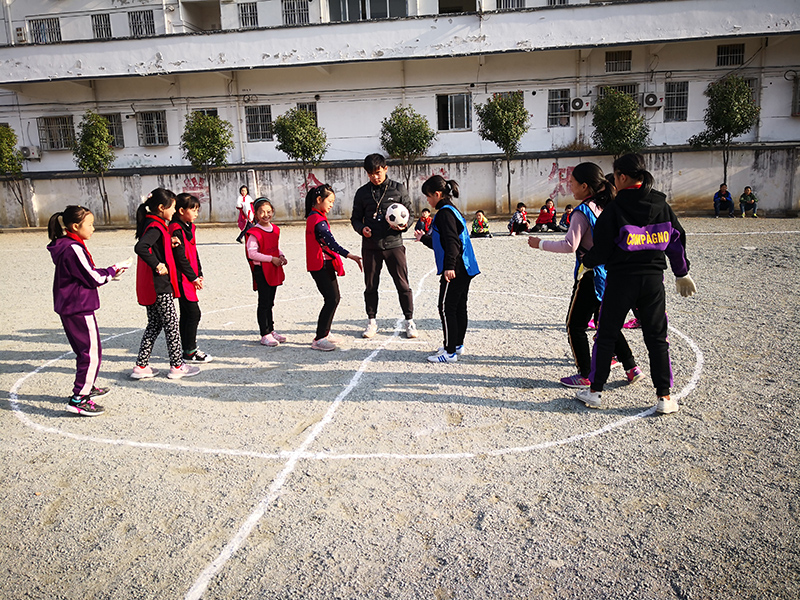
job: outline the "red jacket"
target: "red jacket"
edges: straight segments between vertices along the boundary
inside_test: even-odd
[[[258,227],[254,227],[248,230],[246,235],[255,237],[258,242],[258,253],[274,256],[280,256],[279,243],[280,230],[278,226],[273,224],[273,228],[272,232],[268,232]],[[264,263],[257,263],[248,259],[252,271],[260,266],[264,275],[266,282],[271,286],[277,286],[282,284],[285,279],[285,275],[283,266],[276,266],[272,262]],[[257,290],[255,279],[253,279],[253,290]]]
[[[172,289],[175,296],[180,296],[177,277],[177,271],[171,246],[171,237],[165,220],[153,215],[147,215],[148,223],[145,227],[144,231],[154,227],[160,231],[164,247],[163,251]],[[153,276],[154,270],[142,258],[138,256],[136,281],[137,299],[140,305],[148,306],[156,303],[156,294]]]
[[[316,238],[315,229],[316,225],[322,221],[327,221],[327,217],[314,209],[307,218],[306,227],[306,259],[308,272],[317,271],[323,268],[325,259],[331,260],[336,273],[341,277],[345,274],[341,257],[337,254],[330,251],[322,247]]]

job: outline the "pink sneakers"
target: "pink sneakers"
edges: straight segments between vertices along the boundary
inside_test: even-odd
[[[200,368],[195,366],[188,365],[187,363],[183,363],[180,367],[171,367],[169,374],[166,376],[171,379],[179,379],[185,377],[189,377],[194,376],[200,373]]]
[[[158,374],[158,370],[154,369],[149,366],[143,367],[136,365],[130,375],[130,377],[134,379],[138,379],[153,378]]]

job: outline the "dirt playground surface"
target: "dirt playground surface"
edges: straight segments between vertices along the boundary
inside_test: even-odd
[[[196,378],[170,381],[163,335],[156,344],[151,364],[162,373],[150,381],[129,379],[147,317],[136,301],[133,271],[101,288],[100,326],[104,353],[99,384],[112,386],[102,417],[82,418],[64,412],[74,373],[74,360],[52,303],[52,268],[45,233],[0,232],[0,385],[3,391],[0,414],[0,599],[21,599],[473,599],[634,598],[639,599],[800,598],[798,519],[798,398],[800,394],[800,220],[683,218],[698,296],[685,299],[675,293],[673,275],[665,276],[678,413],[658,417],[641,331],[626,332],[646,378],[630,386],[616,369],[604,394],[604,410],[588,410],[557,380],[574,372],[563,324],[571,287],[573,257],[530,250],[525,236],[508,237],[503,223],[493,222],[494,238],[473,241],[482,273],[471,285],[466,352],[456,365],[429,364],[424,358],[441,344],[433,254],[421,244],[405,240],[420,338],[409,341],[396,330],[400,304],[386,272],[381,285],[378,337],[364,340],[363,280],[354,262],[347,262],[333,331],[344,339],[341,349],[326,354],[309,349],[322,300],[305,268],[302,226],[284,226],[281,245],[289,260],[275,307],[276,328],[289,339],[276,349],[259,346],[249,271],[233,227],[200,229],[198,239],[207,288],[201,292],[200,348],[216,357]],[[132,231],[98,231],[87,245],[100,267],[132,256]],[[333,233],[346,248],[359,252],[359,239],[346,223],[333,223]]]

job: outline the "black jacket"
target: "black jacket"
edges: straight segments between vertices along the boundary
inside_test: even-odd
[[[412,213],[412,207],[410,199],[405,186],[400,183],[387,178],[380,186],[375,186],[370,182],[358,189],[355,195],[351,217],[351,223],[355,231],[362,236],[362,248],[373,249],[388,249],[403,246],[402,232],[390,228],[385,218],[386,211],[391,204],[398,203],[403,204]],[[372,233],[370,238],[363,237],[363,227],[369,227]]]

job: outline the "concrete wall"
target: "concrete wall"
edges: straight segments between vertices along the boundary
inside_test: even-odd
[[[505,161],[493,157],[429,159],[417,165],[410,184],[412,199],[417,213],[426,203],[419,190],[422,182],[434,173],[458,181],[462,193],[456,204],[467,217],[480,208],[490,215],[507,215],[520,200],[535,211],[550,197],[560,213],[567,203],[573,203],[568,181],[571,168],[583,161],[597,162],[606,172],[611,171],[611,156],[563,154],[559,156],[530,156],[512,161],[512,199],[507,198]],[[137,206],[153,188],[164,187],[177,192],[190,192],[200,197],[203,204],[199,222],[235,222],[237,214],[234,207],[240,185],[249,184],[252,196],[267,195],[276,207],[276,222],[302,220],[304,207],[304,179],[300,170],[286,165],[268,165],[212,173],[213,216],[209,219],[206,181],[202,175],[187,172],[111,174],[106,179],[113,221],[117,226],[133,226]],[[800,211],[800,163],[796,146],[744,147],[732,152],[728,172],[728,186],[735,198],[750,184],[760,200],[759,213],[775,216],[797,216]],[[711,199],[722,180],[722,161],[720,152],[691,152],[678,149],[657,149],[646,154],[649,168],[655,178],[657,188],[666,193],[674,209],[682,215],[712,214]],[[50,215],[71,203],[83,203],[100,217],[103,213],[95,178],[64,175],[27,179],[25,186],[30,214],[34,213],[36,225],[45,226]],[[367,181],[359,162],[324,163],[308,173],[308,186],[329,182],[338,193],[332,213],[332,218],[348,218],[354,192]],[[0,185],[0,227],[23,227],[25,219],[6,182]],[[399,167],[391,165],[389,177],[402,181]]]

